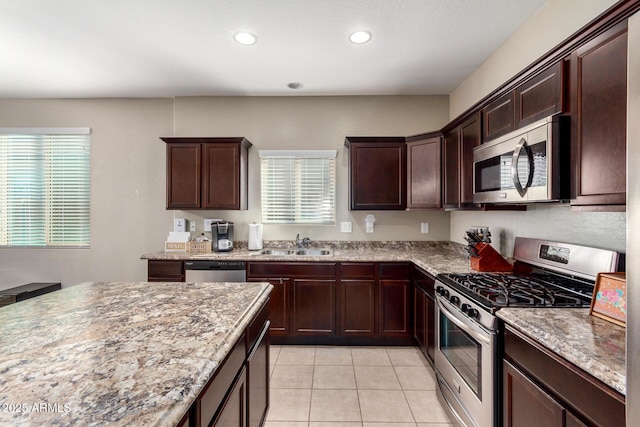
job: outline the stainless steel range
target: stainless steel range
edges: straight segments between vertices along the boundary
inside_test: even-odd
[[[437,303],[436,326],[438,331],[436,340],[435,367],[440,393],[453,414],[462,425],[483,427],[500,426],[500,334],[501,323],[494,313],[502,307],[582,307],[589,309],[597,272],[622,271],[624,267],[623,256],[617,252],[563,243],[516,237],[514,253],[514,273],[466,273],[438,275],[435,286]]]

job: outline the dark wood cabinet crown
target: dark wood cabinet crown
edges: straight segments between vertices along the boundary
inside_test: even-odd
[[[184,137],[162,137],[167,146],[167,209],[211,209],[242,210],[247,209],[247,195],[248,149],[252,144],[244,138]]]

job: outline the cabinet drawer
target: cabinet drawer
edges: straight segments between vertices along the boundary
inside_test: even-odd
[[[289,263],[275,262],[261,262],[255,263],[251,262],[248,267],[248,277],[325,277],[334,278],[336,274],[336,263],[299,263],[293,262]]]
[[[226,359],[217,369],[213,379],[206,387],[200,398],[200,406],[199,408],[202,425],[208,425],[218,411],[219,407],[224,401],[225,396],[233,384],[238,373],[243,367],[246,356],[246,351],[245,336],[243,335],[237,342]]]
[[[184,270],[183,261],[175,261],[153,260],[148,260],[148,274],[149,278],[182,278],[184,275]]]
[[[341,277],[375,277],[375,263],[341,263]]]
[[[409,280],[411,276],[412,266],[408,263],[380,263],[380,278],[390,278],[402,280],[404,279]]]

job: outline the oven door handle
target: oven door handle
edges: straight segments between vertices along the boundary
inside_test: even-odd
[[[438,306],[441,311],[445,314],[447,318],[466,333],[473,337],[478,341],[487,345],[491,345],[490,338],[472,329],[469,324],[457,318],[451,311],[446,308],[442,302],[438,298]]]
[[[515,187],[521,197],[524,197],[533,180],[533,157],[525,139],[523,137],[517,145],[513,153],[511,168],[511,177]],[[527,178],[527,182],[523,188],[519,176],[518,163],[523,150],[525,150],[529,164],[529,174]]]

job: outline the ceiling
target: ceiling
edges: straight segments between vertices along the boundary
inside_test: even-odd
[[[478,67],[524,22],[538,10],[546,0],[110,0],[0,0],[0,98],[64,97],[130,97],[306,95],[425,95],[448,94]],[[259,41],[251,46],[240,45],[232,39],[236,31],[249,31],[257,35]],[[374,33],[370,42],[358,46],[348,41],[349,33],[363,29]],[[295,91],[286,86],[293,81],[303,86]]]

